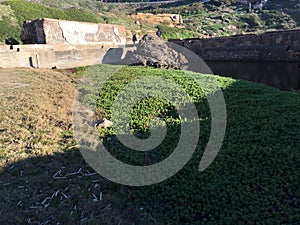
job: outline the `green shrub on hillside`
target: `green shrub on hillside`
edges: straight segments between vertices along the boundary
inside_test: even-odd
[[[183,16],[184,24],[186,30],[194,34],[195,37],[224,36],[253,32],[262,32],[271,29],[293,29],[300,24],[300,14],[294,9],[294,5],[288,1],[280,1],[280,3],[275,1],[269,1],[265,9],[261,11],[257,10],[253,10],[253,14],[248,12],[248,5],[241,4],[234,0],[215,0],[208,3],[199,3],[199,1],[180,1],[173,4],[167,4],[159,6],[157,9],[150,7],[145,11],[155,13],[178,13]],[[176,32],[181,33],[180,28]],[[277,3],[283,6],[278,7]],[[175,32],[171,32],[173,36]]]
[[[285,92],[260,84],[220,77],[216,77],[223,91],[227,109],[227,128],[225,137],[221,148],[213,163],[203,173],[198,170],[199,162],[202,156],[210,134],[211,120],[210,110],[205,97],[201,89],[193,79],[204,78],[210,75],[205,75],[180,71],[155,69],[140,67],[127,67],[118,71],[106,82],[99,95],[98,106],[100,114],[110,119],[112,106],[116,97],[126,85],[136,79],[153,76],[157,76],[172,80],[182,87],[191,98],[199,114],[201,130],[197,147],[192,159],[176,175],[165,181],[154,185],[143,187],[128,187],[128,193],[137,208],[141,208],[160,224],[191,225],[208,224],[212,225],[219,224],[229,225],[236,224],[296,224],[300,221],[299,206],[299,160],[300,138],[299,134],[300,126],[300,95],[293,93]],[[166,138],[161,145],[148,152],[139,152],[131,150],[118,141],[110,127],[100,132],[104,134],[103,142],[107,149],[117,158],[130,164],[148,165],[159,162],[166,157],[177,144],[180,133],[179,119],[167,102],[159,98],[151,97],[138,102],[131,112],[130,124],[134,134],[141,138],[147,137],[147,126],[149,119],[157,116],[167,118],[168,132]],[[103,71],[104,65],[94,67],[91,71],[93,75],[99,71]],[[84,93],[89,95],[90,82]]]
[[[239,16],[240,28],[241,28],[247,31],[252,31],[262,27],[263,25],[262,21],[261,20],[257,14],[253,13],[249,13],[247,14],[240,14]]]
[[[287,14],[282,13],[278,13],[278,11],[272,10],[265,10],[263,11],[262,11],[260,15],[259,15],[262,21],[264,21],[266,27],[267,27],[270,29],[290,29],[296,27],[296,22]]]
[[[45,18],[64,19],[68,19],[68,17],[62,10],[45,6],[40,4],[35,3],[22,0],[7,0],[2,3],[2,4],[9,5],[14,12],[20,26],[22,25],[25,20],[33,20],[41,18]]]
[[[63,10],[61,9],[44,6],[44,5],[26,1],[24,0],[6,0],[0,3],[11,8],[14,18],[17,24],[11,23],[9,18],[5,17],[0,22],[0,41],[2,41],[9,36],[14,38],[20,40],[21,27],[24,21],[29,20],[33,20],[41,18],[49,18],[65,20],[72,20],[85,22],[89,22],[102,23],[103,19],[99,16],[92,12],[86,10],[74,8],[66,9]]]
[[[10,38],[11,37],[15,39],[20,42],[21,42],[20,37],[20,27],[16,25],[12,25],[10,19],[6,17],[2,17],[2,20],[0,20],[0,42],[2,42],[4,43],[6,38]]]
[[[10,6],[0,4],[0,43],[5,41],[6,38],[12,37],[17,40],[20,41],[20,34],[19,32],[20,28],[13,12]]]
[[[183,28],[176,28],[170,27],[166,25],[160,24],[155,27],[161,31],[161,35],[163,39],[167,40],[168,39],[177,39],[190,38],[194,37],[195,33],[191,31],[189,31]]]
[[[99,16],[98,16],[95,14],[83,9],[71,8],[67,9],[65,9],[64,12],[67,16],[67,19],[70,20],[80,21],[85,22],[89,22],[102,23],[105,21]]]

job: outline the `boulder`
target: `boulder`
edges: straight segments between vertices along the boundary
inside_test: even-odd
[[[143,37],[139,42],[136,47],[136,49],[130,56],[125,58],[125,63],[129,65],[135,65],[150,66],[158,68],[186,69],[186,64],[187,66],[188,61],[184,55],[180,53],[169,47],[165,41],[153,34],[148,34],[143,36]]]
[[[95,123],[95,127],[98,128],[107,128],[112,126],[113,124],[111,121],[105,118],[104,118],[97,120]]]

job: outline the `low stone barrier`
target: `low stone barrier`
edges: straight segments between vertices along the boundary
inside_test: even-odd
[[[200,39],[196,38],[190,39],[173,39],[168,41],[184,46],[194,52],[204,60],[207,61],[300,61],[300,30],[289,30],[287,31],[280,31],[268,32],[261,34],[240,35],[214,38]]]
[[[14,45],[11,50],[11,46],[6,45],[0,46],[0,68],[15,68],[20,67],[45,68],[71,68],[73,67],[90,65],[102,63],[103,58],[109,49],[116,46],[96,44],[96,45],[87,44],[89,45],[71,45],[67,44],[51,45],[43,45],[37,44],[35,45]]]

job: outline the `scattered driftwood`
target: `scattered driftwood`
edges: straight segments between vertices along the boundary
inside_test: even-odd
[[[56,172],[52,177],[54,179],[66,179],[71,176],[82,176],[86,177],[95,175],[98,173],[92,173],[85,169],[84,171],[81,167],[78,171],[70,173],[64,175],[63,176],[62,171],[61,169]]]

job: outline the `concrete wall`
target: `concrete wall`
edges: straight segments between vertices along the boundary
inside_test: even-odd
[[[103,58],[106,54],[109,49],[115,46],[103,45],[70,45],[66,44],[52,45],[47,45],[38,44],[34,45],[14,45],[12,50],[9,46],[0,46],[0,68],[14,68],[21,67],[44,68],[69,68],[88,65],[98,64],[102,63]]]
[[[21,39],[24,44],[48,44],[52,45],[59,44],[70,44],[74,45],[91,44],[99,44],[122,45],[126,45],[126,34],[125,27],[116,25],[108,24],[101,24],[91,23],[72,21],[58,20],[46,18],[24,23],[22,28]]]
[[[32,67],[35,68],[70,68],[80,66],[90,65],[102,63],[103,59],[106,55],[109,49],[121,46],[125,46],[126,42],[126,34],[125,27],[116,25],[88,23],[82,22],[58,20],[46,18],[24,23],[23,26],[21,36],[24,45],[14,45],[12,50],[8,45],[0,46],[0,68]]]
[[[300,30],[292,30],[288,31],[283,31],[269,32],[257,35],[253,34],[249,35],[239,35],[235,36],[201,39],[186,39],[182,40],[174,39],[169,41],[183,46],[194,52],[206,61],[300,61]]]

